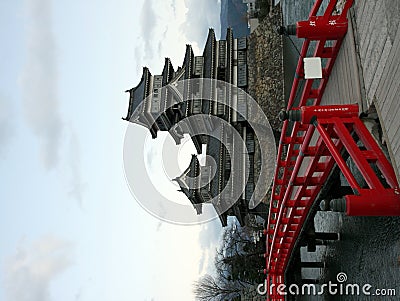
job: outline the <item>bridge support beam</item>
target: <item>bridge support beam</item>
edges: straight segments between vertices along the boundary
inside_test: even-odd
[[[305,240],[299,244],[301,245],[299,246],[306,247],[307,247],[307,252],[315,252],[317,246],[324,246],[328,245],[328,241],[327,240],[315,239],[311,239],[309,240]]]
[[[325,267],[325,263],[323,262],[301,262],[300,264],[301,268],[323,268]]]
[[[303,106],[286,112],[282,112],[281,117],[304,124],[313,124],[317,130],[320,136],[317,144],[324,144],[329,151],[332,159],[336,162],[353,191],[352,195],[344,195],[346,214],[350,216],[400,216],[400,189],[392,166],[379,146],[366,127],[358,117],[359,111],[358,105],[329,105],[327,106]],[[362,182],[355,176],[342,156],[343,151],[347,152],[357,168],[362,178]]]
[[[303,278],[305,279],[301,279],[301,284],[319,284],[320,280],[319,282],[319,279],[313,279]]]
[[[339,233],[331,232],[316,232],[315,235],[315,239],[326,240],[339,240],[340,238],[340,237]]]

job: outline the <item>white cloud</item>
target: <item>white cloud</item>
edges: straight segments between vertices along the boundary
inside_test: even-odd
[[[159,254],[159,247],[154,247],[158,255],[152,258],[152,265],[156,267],[151,280],[158,284],[148,297],[152,297],[156,300],[194,300],[192,289],[192,284],[199,278],[198,267],[203,253],[198,240],[200,230],[202,226],[195,226],[185,227],[164,223],[158,234],[159,236],[158,246],[163,246],[163,251]],[[169,272],[169,277],[164,277],[163,273],[159,273],[160,268]],[[207,265],[207,258],[206,258],[204,267]]]
[[[208,31],[208,27],[213,27],[219,37],[220,23],[219,17],[220,9],[220,3],[216,0],[207,0],[203,1],[189,0],[182,1],[170,0],[164,1],[145,1],[142,8],[140,20],[140,36],[135,49],[135,59],[140,61],[135,63],[141,66],[143,65],[148,66],[153,74],[157,74],[161,72],[164,62],[163,58],[167,57],[171,58],[175,69],[182,64],[184,56],[186,44],[191,44],[194,51],[195,55],[201,55]]]
[[[201,226],[201,230],[199,234],[199,242],[202,249],[207,249],[215,246],[219,242],[223,228],[219,220],[216,219],[208,223]]]
[[[79,141],[71,128],[66,126],[61,111],[58,92],[58,86],[59,76],[58,72],[56,39],[53,33],[52,12],[52,0],[26,0],[25,4],[26,16],[26,62],[21,75],[22,107],[26,122],[38,139],[42,164],[48,171],[58,167],[62,169],[59,173],[64,174],[64,167],[60,164],[62,155],[66,155],[66,163],[71,172],[69,195],[81,203],[83,187],[79,168],[80,164]],[[68,141],[67,129],[71,131],[70,148],[66,148],[66,152],[62,152],[66,145],[62,141]]]
[[[143,4],[140,16],[141,33],[141,37],[143,38],[146,51],[145,54],[145,58],[153,58],[153,49],[154,37],[155,29],[157,25],[157,17],[154,10],[153,4],[153,0],[143,1]]]
[[[202,254],[200,259],[199,264],[198,270],[199,276],[203,275],[206,273],[210,273],[214,268],[214,258],[216,253],[216,249],[218,248],[223,230],[219,220],[217,219],[206,224],[202,225],[200,230],[198,243],[202,251]]]
[[[208,32],[208,28],[212,27],[215,31],[218,38],[219,37],[220,25],[220,9],[219,11],[220,3],[216,0],[205,0],[201,1],[195,0],[185,0],[185,4],[188,9],[186,17],[186,21],[182,28],[183,31],[187,38],[192,41],[205,41]]]
[[[73,198],[77,200],[82,208],[83,204],[83,195],[86,185],[82,179],[80,168],[81,164],[80,159],[80,143],[75,131],[71,131],[69,147],[69,160],[68,164],[70,168],[70,184],[69,195]]]
[[[63,123],[59,111],[59,103],[57,93],[58,76],[56,46],[55,40],[52,29],[52,25],[51,0],[27,0],[26,5],[27,20],[26,25],[27,47],[26,62],[21,77],[21,86],[23,94],[23,108],[27,122],[39,140],[41,156],[44,166],[48,169],[52,169],[58,164],[59,156],[59,151],[63,130]]]
[[[140,77],[142,74],[142,69],[144,57],[143,50],[144,52],[143,45],[140,38],[138,36],[136,40],[136,45],[134,48],[134,54],[133,59],[134,57],[135,73],[139,76],[138,78],[138,82],[135,83],[135,85],[139,83]]]
[[[20,246],[14,255],[6,259],[4,269],[4,284],[6,296],[8,301],[47,301],[51,300],[50,295],[50,286],[51,282],[71,265],[70,257],[71,245],[52,236],[48,236],[40,239],[28,247],[24,246]]]
[[[14,120],[12,103],[7,98],[0,94],[0,155],[2,155],[4,151],[7,146],[8,142],[13,135],[14,133],[14,129],[12,125],[13,120],[13,118]]]

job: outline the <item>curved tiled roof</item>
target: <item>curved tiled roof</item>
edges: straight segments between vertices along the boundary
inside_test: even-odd
[[[151,74],[147,67],[143,67],[143,71],[141,79],[138,85],[132,89],[125,91],[130,93],[128,112],[126,117],[125,120],[130,120],[131,117],[134,111],[140,106],[144,99],[148,96],[149,92],[148,90],[149,80]]]

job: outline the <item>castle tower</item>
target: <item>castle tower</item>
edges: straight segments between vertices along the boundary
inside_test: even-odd
[[[202,146],[206,145],[209,161],[202,167],[194,154],[189,166],[180,176],[174,179],[193,205],[198,215],[202,213],[202,204],[211,203],[219,214],[222,226],[227,226],[227,215],[235,216],[241,224],[244,224],[244,217],[249,211],[248,204],[254,191],[254,155],[257,145],[253,130],[247,122],[248,109],[245,93],[239,93],[233,88],[228,88],[213,81],[207,81],[202,79],[216,79],[230,84],[246,91],[248,82],[247,65],[247,37],[234,39],[232,30],[228,28],[225,40],[217,40],[213,29],[210,28],[202,56],[195,56],[191,46],[187,44],[182,66],[175,70],[167,57],[161,75],[152,75],[145,66],[139,85],[129,90],[129,104],[127,116],[123,119],[144,126],[149,129],[153,138],[157,137],[157,131],[168,131],[178,145],[185,134],[189,134],[198,154],[202,154]],[[240,197],[228,211],[223,210],[236,194]],[[207,116],[214,116],[226,122],[215,122],[208,118],[202,118],[201,114]],[[239,133],[240,139],[234,138],[232,127]],[[191,117],[192,122],[184,122],[187,117]],[[180,82],[179,89],[173,88]],[[192,82],[183,80],[198,79]],[[196,133],[212,133],[212,135],[202,134]],[[244,157],[245,152],[248,156],[248,160]],[[249,176],[246,183],[246,172]],[[243,151],[246,146],[247,152]]]

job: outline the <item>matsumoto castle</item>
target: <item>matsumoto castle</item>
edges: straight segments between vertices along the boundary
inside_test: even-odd
[[[216,85],[203,86],[201,78],[222,80],[247,92],[248,84],[247,55],[247,37],[234,39],[232,30],[228,28],[225,40],[216,40],[214,29],[210,29],[202,56],[195,56],[191,46],[187,45],[182,66],[175,70],[167,57],[161,75],[152,75],[148,68],[144,67],[141,79],[137,86],[129,90],[129,109],[125,120],[142,125],[149,129],[153,138],[157,137],[157,131],[168,131],[179,145],[185,134],[189,134],[198,154],[202,154],[202,145],[206,145],[206,161],[203,167],[194,153],[187,169],[174,179],[192,204],[198,214],[202,214],[202,203],[211,203],[219,215],[222,225],[227,226],[227,216],[235,216],[241,225],[245,225],[247,215],[261,212],[262,203],[253,209],[249,209],[249,204],[257,179],[254,173],[254,165],[258,163],[254,155],[259,146],[253,130],[247,122],[247,109],[246,93],[236,93]],[[173,86],[179,81],[198,78],[194,86],[185,84],[181,92],[161,88],[168,85]],[[238,201],[226,211],[227,203],[232,201],[236,194]],[[196,114],[204,114],[214,118],[196,118]],[[234,129],[241,135],[239,139],[231,133]],[[215,102],[223,97],[228,105]],[[248,161],[244,155],[243,147],[247,147]],[[182,122],[186,118],[192,122]],[[212,120],[222,120],[217,122]]]

